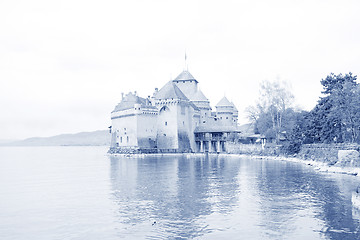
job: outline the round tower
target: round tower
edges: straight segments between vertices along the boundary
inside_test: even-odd
[[[218,103],[215,107],[216,107],[216,119],[220,125],[225,126],[232,126],[233,124],[233,116],[234,108],[232,103],[224,96]]]

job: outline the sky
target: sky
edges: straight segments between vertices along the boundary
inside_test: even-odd
[[[224,96],[233,101],[239,110],[239,123],[247,123],[245,108],[256,103],[260,82],[279,80],[288,82],[295,97],[296,106],[305,110],[312,110],[321,94],[320,80],[332,72],[336,74],[351,72],[357,76],[360,72],[360,1],[302,0],[271,1],[243,0],[229,1],[189,0],[173,1],[169,0],[133,1],[105,0],[99,1],[79,0],[45,1],[37,0],[27,1],[13,0],[0,2],[0,139],[21,139],[38,136],[43,137],[66,133],[73,133],[106,129],[111,125],[110,113],[121,99],[121,92],[137,91],[141,97],[146,97],[175,77],[184,69],[184,56],[186,50],[188,69],[199,82],[199,87],[211,102],[212,107]]]

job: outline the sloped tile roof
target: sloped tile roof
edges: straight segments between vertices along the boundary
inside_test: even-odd
[[[194,133],[198,133],[213,132],[241,132],[241,130],[236,127],[238,126],[222,126],[212,125],[209,125],[205,126],[199,126],[195,128]]]
[[[158,99],[179,99],[188,100],[188,99],[180,89],[171,81],[170,81],[166,84],[156,93],[155,98]]]
[[[233,106],[233,105],[225,96],[217,103],[216,107],[229,106]]]
[[[203,91],[199,90],[196,92],[190,97],[191,101],[208,101],[208,100],[202,92]]]
[[[232,105],[234,109],[234,112],[238,112],[238,110],[233,102],[231,102]]]
[[[179,74],[174,80],[195,80],[195,79],[192,75],[191,73],[186,70],[185,70]]]

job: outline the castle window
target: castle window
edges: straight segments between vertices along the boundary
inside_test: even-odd
[[[225,118],[228,119],[228,117]]]
[[[219,118],[222,119],[222,117]]]
[[[127,144],[129,141],[129,136],[127,136]]]
[[[120,137],[120,141],[122,144],[122,137]]]
[[[185,83],[185,81],[182,82]]]
[[[181,114],[184,115],[185,115],[185,106],[181,105]]]
[[[167,122],[165,122],[165,126],[167,126]]]
[[[183,125],[185,125],[184,122],[183,120]]]

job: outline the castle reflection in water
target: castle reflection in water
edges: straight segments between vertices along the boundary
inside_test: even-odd
[[[303,166],[267,160],[258,160],[217,155],[197,157],[173,156],[160,157],[150,156],[143,158],[129,158],[110,156],[111,164],[111,178],[113,197],[118,207],[117,212],[119,220],[124,226],[132,226],[120,232],[125,236],[130,236],[137,226],[142,229],[155,222],[157,227],[152,227],[145,235],[149,238],[155,238],[162,235],[169,239],[181,238],[190,239],[205,236],[215,240],[224,231],[228,237],[242,236],[254,239],[289,239],[298,235],[312,239],[324,238],[339,239],[359,239],[360,235],[357,231],[360,222],[352,214],[353,209],[350,201],[347,201],[349,189],[342,189],[344,184],[341,178],[333,179],[314,172]],[[346,227],[348,234],[340,234]],[[353,238],[337,238],[340,236]]]

